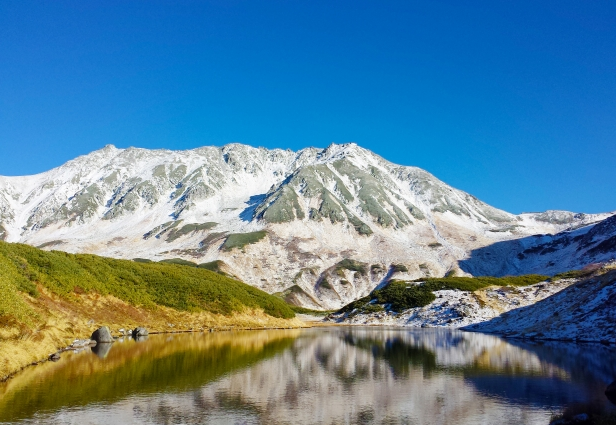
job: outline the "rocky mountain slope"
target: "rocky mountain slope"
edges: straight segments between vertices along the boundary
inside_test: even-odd
[[[583,270],[567,272],[545,281],[525,286],[503,285],[493,285],[475,290],[447,289],[433,291],[434,297],[422,306],[400,309],[396,309],[394,304],[383,304],[376,292],[369,297],[355,301],[339,311],[329,315],[326,321],[357,325],[382,325],[437,328],[454,328],[470,331],[495,334],[513,338],[568,341],[599,342],[606,344],[616,344],[616,335],[613,324],[616,319],[616,260],[602,265],[594,264]],[[406,282],[406,288],[412,288],[421,282]]]
[[[515,215],[493,208],[468,194],[451,187],[420,168],[396,165],[354,144],[332,145],[325,149],[308,148],[295,152],[233,144],[221,147],[207,147],[186,151],[103,148],[44,173],[26,177],[0,177],[0,238],[12,242],[22,242],[47,249],[94,253],[119,258],[141,258],[153,260],[180,258],[200,263],[216,262],[218,268],[270,293],[281,293],[288,300],[307,307],[334,309],[366,294],[392,277],[411,278],[442,275],[451,270],[476,274],[518,274],[538,270],[553,273],[612,258],[616,249],[616,221],[609,213],[590,215],[556,211]]]
[[[491,333],[517,338],[549,339],[583,341],[593,341],[616,344],[616,332],[614,326],[616,322],[616,269],[616,262],[604,267],[604,273],[582,280],[558,293],[534,304],[514,310],[488,321],[469,326],[463,329],[480,332]]]
[[[337,312],[328,316],[328,321],[358,325],[386,325],[395,326],[459,328],[488,321],[512,310],[528,306],[545,299],[557,293],[575,283],[576,279],[563,279],[553,282],[543,282],[523,287],[504,286],[500,287],[490,287],[473,291],[465,291],[453,289],[449,289],[434,291],[436,299],[423,307],[416,307],[397,312],[390,309],[379,308],[376,303],[369,304],[344,312]]]

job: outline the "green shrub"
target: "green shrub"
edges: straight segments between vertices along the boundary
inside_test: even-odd
[[[215,261],[204,263],[199,264],[198,267],[201,268],[215,272],[224,275],[226,274],[221,270],[221,268],[224,264],[224,262],[220,260],[215,260]]]
[[[462,277],[428,278],[418,279],[414,282],[392,281],[385,287],[374,291],[368,296],[357,300],[341,308],[337,313],[349,313],[356,309],[362,312],[381,311],[374,307],[370,307],[366,305],[374,299],[378,305],[389,305],[392,311],[400,312],[406,309],[425,306],[433,302],[436,298],[433,292],[440,290],[456,290],[472,292],[490,286],[526,286],[548,280],[548,276],[538,275],[525,275],[521,276],[509,276],[497,278],[493,277]]]
[[[494,277],[484,276],[486,277],[459,277],[455,276],[440,278],[425,278],[417,279],[416,282],[421,282],[423,286],[427,287],[432,291],[449,289],[453,290],[470,291],[474,291],[491,286],[526,286],[549,280],[549,276],[537,275],[533,275]]]
[[[326,278],[323,278],[319,284],[319,287],[322,288],[332,290],[333,288]]]
[[[392,272],[400,272],[404,273],[408,272],[408,268],[405,265],[401,264],[395,264],[391,266],[392,268]]]
[[[336,312],[339,313],[346,313],[351,312],[356,309],[362,307],[371,301],[372,297],[372,296],[368,295],[370,296],[363,297],[352,302],[343,307]]]
[[[184,265],[194,267],[198,267],[197,263],[179,258],[174,258],[172,259],[167,259],[159,261],[159,263],[168,264],[173,264]]]
[[[358,272],[362,275],[366,275],[366,270],[367,264],[355,260],[349,259],[344,259],[336,264],[336,272],[340,272],[346,269],[347,270]]]
[[[382,305],[376,304],[368,304],[361,308],[361,312],[367,314],[375,313],[379,312],[384,311],[384,307]]]
[[[255,243],[263,239],[267,235],[266,231],[257,231],[257,232],[230,234],[229,234],[222,246],[222,249],[226,251],[230,251],[235,248],[242,248],[247,245]]]
[[[0,318],[9,318],[16,319],[20,321],[27,321],[33,314],[32,310],[23,300],[18,293],[19,290],[24,291],[24,287],[28,293],[33,286],[36,292],[36,288],[31,281],[20,274],[14,263],[5,257],[0,255]]]
[[[211,229],[218,224],[214,222],[207,222],[201,224],[195,223],[187,224],[180,228],[175,228],[170,231],[166,239],[167,242],[171,242],[181,237],[198,231],[202,231]]]
[[[421,285],[411,284],[401,281],[392,281],[385,287],[379,290],[374,290],[371,297],[376,298],[378,304],[390,304],[391,310],[398,312],[411,308],[422,307],[431,303],[436,299],[430,288]]]
[[[586,270],[572,270],[554,275],[549,281],[554,281],[562,279],[574,279],[587,277],[593,274],[597,270],[590,269]]]

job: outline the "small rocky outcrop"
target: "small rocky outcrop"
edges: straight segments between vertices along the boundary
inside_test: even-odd
[[[110,343],[114,342],[114,340],[108,327],[104,326],[94,331],[90,339],[96,341],[97,344],[104,343]]]
[[[55,362],[59,361],[61,358],[60,354],[58,353],[54,353],[50,355],[49,358],[50,361]]]
[[[136,327],[132,332],[132,336],[135,340],[136,339],[140,337],[144,337],[149,335],[149,333],[147,329],[143,327]]]

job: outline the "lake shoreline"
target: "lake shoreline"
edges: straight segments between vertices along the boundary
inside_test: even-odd
[[[204,311],[193,312],[181,311],[159,305],[152,308],[137,307],[110,295],[103,296],[98,294],[74,294],[68,299],[59,296],[39,285],[39,297],[24,296],[25,300],[35,313],[29,322],[12,320],[0,324],[0,382],[6,381],[25,368],[47,361],[51,355],[71,347],[74,341],[87,338],[99,327],[108,326],[114,336],[119,336],[119,329],[133,329],[140,326],[145,327],[153,334],[158,333],[196,332],[213,330],[281,328],[298,328],[307,327],[304,322],[296,318],[287,319],[274,317],[266,314],[263,310],[254,308],[245,308],[240,312],[235,312],[227,316]]]
[[[290,324],[286,326],[279,325],[267,326],[243,326],[239,325],[217,326],[207,328],[175,330],[149,330],[149,335],[171,335],[175,334],[224,332],[239,331],[287,330],[290,329],[298,329],[318,327],[345,326],[344,324],[339,324],[329,323],[318,320],[303,320],[305,315],[297,315],[295,319],[276,319],[276,321],[281,320],[289,320]],[[88,344],[76,346],[72,344],[59,346],[55,350],[46,355],[41,355],[38,360],[33,361],[0,377],[0,383],[7,381],[26,369],[51,361],[51,357],[55,354],[61,355],[63,353],[87,348],[93,346]],[[80,338],[76,337],[73,341],[86,341],[89,337]],[[122,335],[114,337],[116,343],[118,339],[126,336]],[[2,344],[10,344],[12,341],[2,341]],[[116,328],[120,326],[112,324],[111,327]],[[310,316],[316,319],[319,316]]]

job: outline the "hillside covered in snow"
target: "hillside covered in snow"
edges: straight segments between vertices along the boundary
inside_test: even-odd
[[[580,280],[554,295],[536,303],[513,310],[487,321],[471,325],[464,328],[471,331],[496,334],[514,338],[546,339],[576,341],[590,341],[601,342],[605,344],[616,344],[616,333],[614,325],[616,321],[616,263],[612,263],[605,266],[596,274],[588,278]]]
[[[197,263],[213,263],[218,270],[272,293],[279,293],[290,302],[312,308],[335,309],[365,295],[391,278],[412,279],[429,276],[441,276],[453,270],[459,274],[492,275],[533,273],[551,274],[614,258],[616,250],[616,219],[610,214],[582,214],[559,211],[515,215],[491,207],[471,195],[451,187],[422,169],[396,165],[354,144],[332,145],[325,149],[273,150],[234,144],[218,147],[206,147],[185,151],[104,148],[36,176],[0,177],[0,239],[10,242],[21,242],[46,249],[93,253],[118,258],[159,260],[179,258]]]

